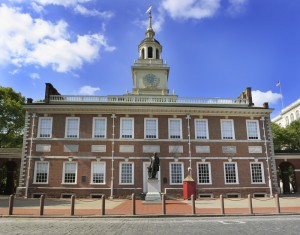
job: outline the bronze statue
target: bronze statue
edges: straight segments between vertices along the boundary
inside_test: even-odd
[[[155,153],[151,156],[150,161],[150,166],[148,168],[148,178],[151,179],[156,179],[156,175],[159,170],[159,156],[158,158],[157,153]]]

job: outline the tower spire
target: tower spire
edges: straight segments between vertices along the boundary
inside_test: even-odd
[[[146,12],[146,14],[150,15],[148,17],[148,25],[146,33],[146,37],[149,38],[153,38],[155,34],[154,30],[152,28],[152,5],[150,5],[150,6]]]

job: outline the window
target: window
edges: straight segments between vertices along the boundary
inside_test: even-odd
[[[52,134],[52,117],[40,117],[39,119],[38,136],[38,137],[43,138],[51,138]]]
[[[105,182],[105,163],[99,162],[92,162],[92,165],[91,170],[92,168],[91,177],[91,183],[94,184],[104,184]]]
[[[234,130],[233,120],[221,120],[221,127],[222,139],[235,139]]]
[[[106,118],[93,118],[93,138],[106,138]]]
[[[63,172],[63,183],[66,184],[76,184],[77,182],[77,163],[75,162],[66,162],[64,163]]]
[[[75,118],[71,117],[73,118],[68,117],[66,120],[66,135],[65,133],[66,138],[79,138],[79,121],[80,119],[79,118]]]
[[[145,131],[144,136],[145,134],[145,139],[154,139],[158,138],[158,120],[155,118],[146,118],[145,121],[144,125]]]
[[[49,162],[40,161],[36,161],[38,162],[35,162],[35,168],[34,179],[34,183],[44,184],[48,184],[49,166]]]
[[[120,163],[120,184],[134,184],[133,180],[134,178],[134,174],[133,170],[134,164],[132,163],[131,163],[124,162]]]
[[[160,50],[156,49],[156,59],[160,59],[159,51]]]
[[[294,116],[293,112],[290,116],[291,122],[295,121],[294,120]]]
[[[208,121],[205,119],[196,119],[195,122],[195,138],[198,139],[207,139],[209,138],[208,131]]]
[[[251,169],[251,182],[254,183],[265,183],[264,178],[263,167],[263,163],[261,162],[250,163]]]
[[[148,47],[148,58],[153,58],[153,49],[150,45],[150,47]]]
[[[260,139],[259,126],[259,124],[257,120],[248,120],[246,121],[247,129],[247,135],[249,140],[255,140]]]
[[[211,184],[211,167],[210,163],[198,163],[198,184]]]
[[[121,118],[121,138],[134,138],[133,136],[134,130],[133,121],[135,120],[132,118]]]
[[[286,125],[287,127],[289,124],[289,119],[287,115],[285,119]]]
[[[170,184],[182,184],[183,180],[183,164],[181,163],[170,163],[170,180],[171,178]]]
[[[225,184],[238,184],[238,179],[237,168],[237,164],[235,163],[224,163],[224,170],[225,180]]]
[[[299,109],[298,111],[297,109],[296,114],[296,118],[297,120],[300,119]]]
[[[182,130],[181,119],[169,119],[169,138],[172,139],[181,139],[182,137]]]

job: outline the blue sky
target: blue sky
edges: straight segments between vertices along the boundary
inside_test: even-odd
[[[120,95],[132,90],[131,66],[138,55],[138,44],[144,39],[147,22],[146,9],[152,4],[153,19],[156,38],[163,46],[162,56],[171,68],[169,79],[169,88],[171,92],[175,90],[177,95],[184,97],[208,97],[236,98],[246,87],[252,87],[255,103],[259,105],[267,100],[275,110],[271,116],[278,114],[281,109],[280,90],[275,85],[280,79],[283,96],[283,101],[285,106],[299,99],[300,77],[300,0],[140,0],[0,0],[0,86],[10,87],[35,100],[43,99],[46,81],[52,83],[62,95]]]

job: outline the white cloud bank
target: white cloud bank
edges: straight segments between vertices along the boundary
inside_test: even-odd
[[[101,90],[99,89],[101,88],[89,86],[84,86],[80,88],[79,93],[79,94],[84,95],[95,95],[96,92]]]
[[[34,19],[28,14],[20,12],[18,8],[12,8],[2,4],[0,7],[0,22],[4,22],[0,26],[0,65],[12,63],[19,67],[30,65],[36,65],[44,67],[51,66],[54,71],[61,72],[66,72],[80,68],[84,62],[91,62],[99,57],[99,53],[101,49],[108,51],[113,51],[116,47],[109,46],[104,35],[100,34],[95,34],[77,35],[77,38],[72,40],[69,36],[68,29],[68,25],[64,20],[54,23],[38,18]]]
[[[252,91],[252,96],[253,102],[255,105],[256,106],[262,106],[263,104],[263,103],[267,102],[271,104],[275,104],[281,99],[282,95],[278,93],[274,93],[271,91],[264,92],[259,90],[254,90],[256,91]]]

